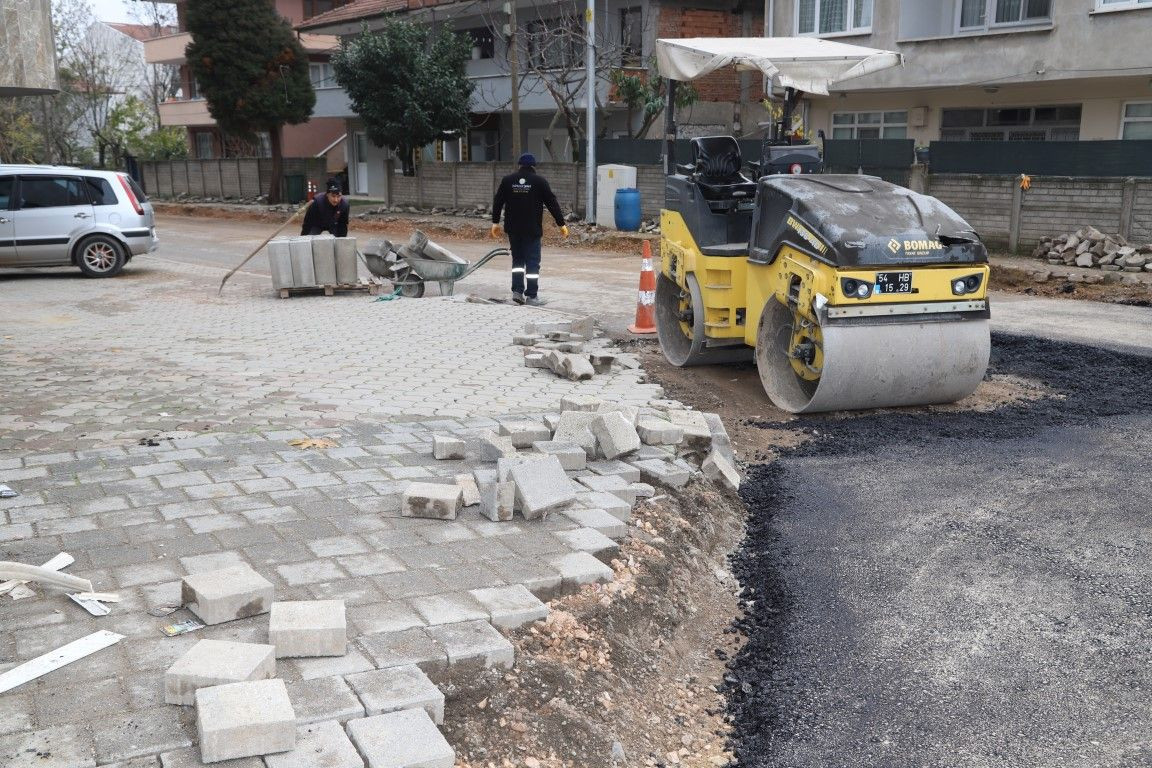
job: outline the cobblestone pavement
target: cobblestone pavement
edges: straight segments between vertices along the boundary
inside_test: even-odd
[[[0,672],[101,628],[122,633],[123,642],[0,696],[0,765],[9,766],[104,766],[141,757],[134,767],[199,765],[193,709],[163,704],[163,671],[200,638],[267,642],[267,615],[221,624],[175,638],[163,637],[159,627],[191,616],[178,607],[183,575],[247,563],[276,585],[276,600],[342,598],[348,605],[350,645],[344,658],[279,660],[277,674],[287,682],[300,725],[370,717],[384,692],[345,676],[415,662],[434,676],[469,662],[506,663],[512,648],[488,622],[508,626],[509,599],[531,614],[541,602],[585,583],[607,580],[621,521],[602,511],[606,494],[580,493],[575,508],[535,521],[490,522],[470,507],[455,522],[400,517],[401,492],[411,480],[450,483],[476,461],[438,461],[431,456],[434,432],[466,437],[497,426],[499,417],[559,410],[560,396],[576,392],[639,405],[662,394],[633,370],[574,384],[524,365],[510,338],[530,317],[557,316],[546,311],[429,299],[377,303],[360,296],[275,299],[266,282],[240,278],[217,298],[218,270],[144,263],[123,279],[86,281],[64,273],[0,279],[6,318],[0,342],[0,479],[22,495],[0,501],[0,559],[38,564],[65,550],[77,559],[67,572],[91,579],[96,589],[121,594],[110,615],[96,619],[55,591],[38,588],[36,597],[15,601],[0,595]],[[304,436],[329,438],[337,447],[305,451],[287,442]],[[510,587],[500,595],[475,590]]]

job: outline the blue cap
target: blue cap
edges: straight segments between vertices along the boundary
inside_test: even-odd
[[[523,166],[530,166],[534,167],[536,164],[536,157],[531,153],[523,153],[518,160],[518,165]]]

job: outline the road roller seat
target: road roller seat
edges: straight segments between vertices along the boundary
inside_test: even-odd
[[[741,173],[743,162],[739,144],[733,136],[710,136],[691,139],[693,178],[700,188],[705,198],[716,200],[727,200],[737,198],[749,198],[755,195],[756,184]]]

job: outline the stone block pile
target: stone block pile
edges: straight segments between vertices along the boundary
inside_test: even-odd
[[[167,704],[195,707],[200,763],[205,764],[262,757],[270,768],[310,768],[321,764],[347,767],[416,765],[452,768],[455,753],[437,728],[444,720],[444,695],[413,659],[398,659],[379,668],[345,675],[344,683],[356,698],[347,721],[310,722],[306,713],[298,714],[285,681],[277,677],[278,658],[344,657],[348,652],[347,613],[343,600],[275,601],[275,586],[248,565],[184,576],[182,590],[186,606],[207,624],[221,624],[268,613],[268,644],[203,639],[196,643],[165,671],[164,698]],[[438,628],[429,628],[416,656],[452,663],[482,657],[488,666],[512,667],[513,647],[486,620],[453,626],[456,659],[432,635]],[[547,615],[548,608],[521,586],[519,591],[495,587],[478,596],[503,626],[514,627]],[[426,511],[433,511],[416,489],[410,497]],[[299,703],[308,710],[310,700]]]
[[[1087,268],[1097,268],[1105,272],[1125,272],[1129,273],[1152,272],[1152,244],[1135,245],[1119,234],[1106,234],[1091,226],[1085,226],[1072,233],[1041,239],[1033,253],[1033,257],[1046,260],[1049,264]]]
[[[639,368],[639,362],[634,356],[619,353],[607,339],[598,337],[595,323],[591,317],[575,320],[558,320],[538,321],[527,324],[522,332],[513,337],[513,343],[524,348],[524,366],[550,370],[558,376],[575,381],[591,380],[595,375],[611,373],[616,367],[631,369]]]

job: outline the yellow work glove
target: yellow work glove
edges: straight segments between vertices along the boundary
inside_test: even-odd
[[[564,225],[559,229],[563,238],[569,238],[569,230],[568,226]]]
[[[490,235],[492,239],[496,239],[500,237],[501,233],[501,228],[499,224],[493,224],[490,231]]]

